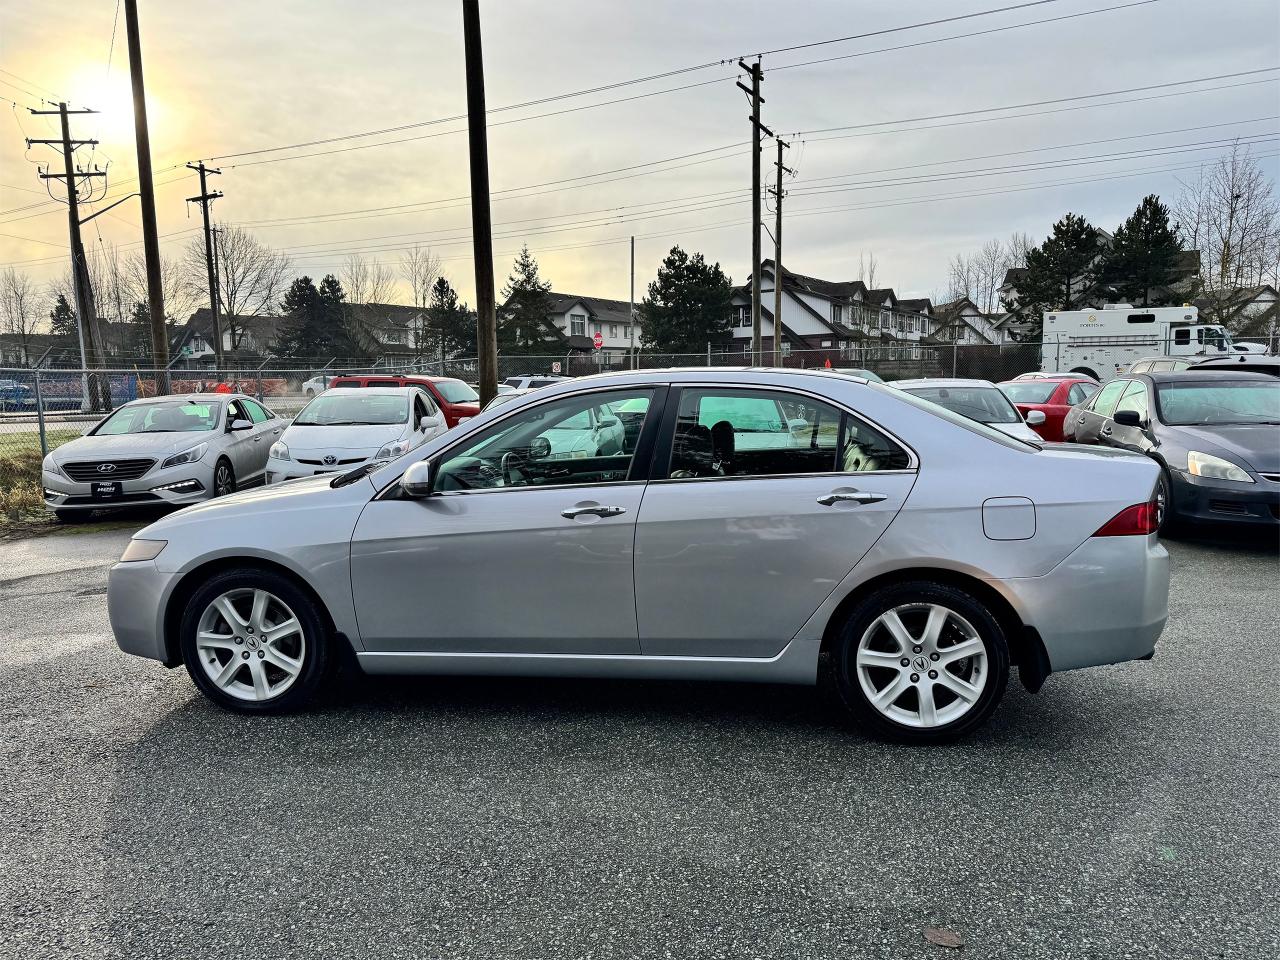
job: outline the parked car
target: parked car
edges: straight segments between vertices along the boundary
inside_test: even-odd
[[[1098,383],[1096,379],[1085,374],[1066,371],[1032,371],[1015,376],[1010,382],[1029,380],[1048,379],[1057,379],[1063,377],[1073,377],[1093,382]]]
[[[1252,341],[1233,341],[1231,344],[1231,352],[1236,353],[1250,355],[1266,355],[1268,351],[1268,347],[1264,344]]]
[[[10,379],[0,379],[0,411],[20,411],[34,408],[35,404],[34,393],[31,387],[26,384]]]
[[[833,372],[859,377],[872,382],[881,383],[885,382],[879,375],[865,368],[833,368]]]
[[[723,679],[813,685],[827,675],[852,717],[879,735],[917,742],[948,741],[974,730],[992,715],[1013,665],[1033,692],[1051,672],[1151,657],[1167,616],[1168,556],[1153,534],[1158,467],[1146,457],[1098,449],[1030,445],[898,389],[810,371],[718,369],[620,372],[574,380],[499,406],[388,464],[270,487],[171,515],[137,533],[109,576],[108,607],[115,638],[124,651],[186,668],[200,691],[222,706],[253,713],[287,710],[309,702],[348,651],[366,673],[502,674]],[[583,415],[644,404],[645,415],[635,451],[597,450],[556,457],[556,431],[584,434]],[[786,426],[802,443],[752,444],[762,406],[805,414],[806,427]],[[736,451],[726,459],[715,457],[715,432]]]
[[[429,394],[421,387],[372,387],[357,391],[330,391],[310,401],[270,449],[266,477],[268,484],[302,477],[347,470],[369,461],[394,459],[447,431],[443,415]]]
[[[1159,356],[1144,358],[1134,362],[1129,368],[1127,374],[1134,374],[1154,372],[1167,372],[1184,370],[1192,366],[1196,358],[1192,357],[1176,357]]]
[[[1089,401],[1074,410],[1076,442],[1101,445],[1141,453],[1152,458],[1161,468],[1157,494],[1162,532],[1168,533],[1180,526],[1206,522],[1246,524],[1280,529],[1280,380],[1262,373],[1209,370],[1143,374],[1120,378],[1106,385]]]
[[[1020,440],[1039,443],[1044,439],[1032,428],[1045,424],[1046,418],[1044,412],[1034,411],[1025,417],[996,385],[989,381],[970,379],[930,379],[894,380],[893,387],[942,406],[960,415],[988,425]]]
[[[463,381],[454,378],[419,375],[384,375],[344,375],[336,377],[329,383],[329,388],[376,387],[394,387],[417,386],[426,390],[444,414],[448,426],[453,427],[477,414],[480,410],[478,393]]]
[[[1075,375],[1065,375],[1060,378],[1037,378],[1032,380],[1010,381],[999,384],[999,388],[1009,399],[1025,419],[1037,411],[1044,415],[1044,421],[1032,427],[1039,436],[1048,441],[1059,442],[1063,440],[1063,423],[1072,406],[1083,402],[1099,388],[1097,382]]]
[[[1206,359],[1194,364],[1191,369],[1198,370],[1207,369],[1265,373],[1275,376],[1280,376],[1280,357],[1270,356],[1261,356],[1256,353],[1231,357]]]
[[[515,376],[506,378],[502,383],[514,389],[521,390],[534,389],[559,383],[569,378],[557,375],[537,376]]]
[[[512,387],[508,387],[504,390],[500,390],[481,410],[486,411],[496,406],[519,398],[531,392],[529,388],[519,389]]]
[[[303,395],[306,399],[310,399],[325,391],[329,386],[335,375],[318,375],[305,380],[302,386],[302,391]]]
[[[84,519],[91,511],[141,505],[185,505],[224,495],[263,482],[268,451],[288,422],[254,399],[242,394],[194,394],[143,399],[122,405],[81,436],[52,450],[43,460],[42,479],[46,506],[63,522]]]

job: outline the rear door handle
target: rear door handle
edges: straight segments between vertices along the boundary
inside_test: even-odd
[[[816,502],[821,505],[831,506],[839,502],[852,502],[860,504],[868,504],[882,501],[887,499],[887,494],[857,491],[834,491],[818,498]]]
[[[620,515],[626,512],[625,508],[617,506],[608,506],[595,504],[573,506],[562,511],[561,515],[566,518],[571,519],[581,516],[590,515],[601,517],[610,517]]]

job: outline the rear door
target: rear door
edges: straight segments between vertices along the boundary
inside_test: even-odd
[[[231,431],[230,427],[233,422],[241,420],[253,423],[247,409],[239,399],[232,399],[227,406],[225,423],[226,435],[225,451],[231,460],[238,486],[244,485],[246,481],[251,481],[255,473],[261,474],[263,466],[257,462],[256,447],[261,445],[254,443],[254,430]],[[265,464],[265,453],[262,460]]]
[[[884,531],[903,504],[915,479],[915,459],[908,449],[872,425],[812,395],[785,390],[691,385],[669,398],[651,480],[645,494],[636,533],[635,584],[640,646],[646,655],[771,657],[779,652]]]
[[[256,401],[249,399],[245,399],[240,402],[254,425],[252,444],[250,448],[253,459],[254,474],[242,479],[251,481],[263,475],[270,448],[283,432],[284,422]]]

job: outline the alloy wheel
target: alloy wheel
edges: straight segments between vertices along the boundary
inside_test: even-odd
[[[263,589],[239,588],[222,593],[206,607],[198,623],[195,643],[199,661],[206,674],[216,687],[230,696],[246,701],[264,701],[280,695],[294,683],[302,671],[307,653],[306,639],[300,622],[291,609],[275,595]]]
[[[855,659],[858,683],[869,704],[883,716],[905,726],[926,729],[953,723],[968,713],[979,700],[988,682],[987,648],[971,623],[955,611],[937,603],[908,603],[886,610],[870,624],[858,643]]]
[[[214,482],[214,497],[229,495],[234,491],[234,479],[230,467],[225,463],[219,463],[215,469]]]

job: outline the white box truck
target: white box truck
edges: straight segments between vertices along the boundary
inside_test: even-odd
[[[1234,352],[1229,333],[1219,324],[1199,324],[1197,308],[1192,306],[1139,308],[1126,304],[1109,304],[1100,309],[1044,313],[1041,371],[1083,373],[1105,383],[1123,373],[1138,359],[1155,356],[1221,356]]]

